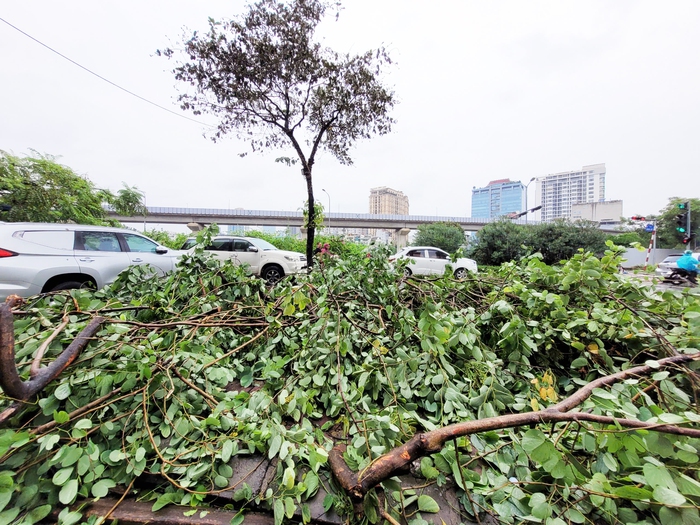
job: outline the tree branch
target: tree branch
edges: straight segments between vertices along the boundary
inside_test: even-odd
[[[367,492],[383,481],[395,475],[396,471],[404,468],[417,459],[439,451],[443,448],[446,442],[455,438],[493,430],[545,423],[552,423],[578,421],[586,421],[604,424],[616,424],[626,428],[641,429],[700,438],[700,429],[694,429],[665,424],[659,424],[627,419],[623,419],[580,412],[570,412],[571,409],[579,405],[591,395],[594,389],[608,386],[631,377],[643,376],[663,368],[700,360],[700,353],[677,355],[656,361],[654,365],[644,365],[621,371],[592,381],[569,397],[543,411],[511,414],[454,424],[428,432],[416,434],[407,442],[376,459],[364,470],[358,473],[352,472],[343,459],[344,445],[336,445],[329,454],[329,463],[337,480],[355,501],[363,499]]]
[[[16,366],[15,356],[13,319],[12,308],[22,303],[22,298],[12,294],[0,308],[0,388],[10,397],[20,401],[26,401],[41,390],[70,366],[90,340],[97,332],[104,320],[104,317],[94,317],[65,350],[47,367],[39,369],[35,367],[31,378],[26,381],[22,381]]]

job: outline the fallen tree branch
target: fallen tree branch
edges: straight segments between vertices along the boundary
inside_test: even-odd
[[[346,448],[344,444],[336,445],[329,454],[329,462],[334,475],[353,500],[358,501],[363,499],[367,492],[383,481],[392,477],[397,471],[405,468],[414,460],[440,451],[449,440],[482,432],[545,423],[572,422],[588,421],[603,424],[616,424],[622,427],[633,429],[641,429],[700,438],[700,430],[674,425],[652,423],[570,411],[590,396],[594,389],[604,387],[629,378],[647,375],[662,368],[678,365],[700,360],[700,353],[676,355],[656,361],[652,365],[648,364],[621,371],[598,379],[589,383],[564,400],[542,411],[505,415],[454,424],[428,432],[415,434],[409,441],[376,459],[366,468],[359,473],[352,472],[343,459],[343,454]]]
[[[22,298],[12,294],[0,308],[0,387],[8,397],[21,401],[26,401],[45,387],[71,365],[90,340],[97,332],[104,321],[104,317],[94,317],[66,349],[61,352],[54,361],[44,368],[33,367],[32,376],[28,381],[22,381],[16,366],[12,307],[22,303]]]

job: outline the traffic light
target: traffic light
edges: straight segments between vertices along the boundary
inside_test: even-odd
[[[678,203],[677,207],[680,213],[676,215],[676,230],[680,233],[685,234],[689,233],[690,225],[690,211],[689,202],[682,203]],[[687,235],[684,237],[688,237]]]
[[[640,216],[636,215],[635,216],[631,216],[631,220],[640,221],[646,221],[646,219],[644,216]]]
[[[695,236],[695,234],[686,234],[682,240],[682,243],[685,245],[689,244],[693,239]]]

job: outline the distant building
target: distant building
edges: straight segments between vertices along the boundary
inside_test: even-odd
[[[369,206],[369,214],[409,215],[409,202],[408,197],[401,192],[387,187],[379,187],[370,189]]]
[[[573,204],[571,208],[571,220],[586,220],[596,222],[603,226],[617,226],[621,224],[621,220],[623,213],[623,200],[612,200],[610,201]]]
[[[540,215],[541,221],[549,221],[560,218],[568,219],[572,217],[572,206],[576,204],[600,202],[605,202],[605,180],[606,172],[605,163],[585,166],[578,170],[547,175],[536,179],[536,205],[542,205]]]
[[[473,188],[472,193],[472,199],[471,218],[493,218],[512,213],[518,213],[523,211],[523,203],[525,187],[520,181],[510,181],[510,179],[500,179],[489,182],[487,186],[482,188]]]
[[[386,187],[379,187],[370,189],[369,206],[369,214],[409,215],[409,201],[407,196],[403,192]],[[368,229],[362,233],[375,237],[385,238],[388,234],[393,241],[394,232],[385,232],[375,229]],[[384,242],[389,242],[387,238]]]

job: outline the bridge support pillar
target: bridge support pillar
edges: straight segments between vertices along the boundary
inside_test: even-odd
[[[196,232],[200,231],[204,229],[204,225],[196,222],[191,222],[187,224],[187,226],[192,232]]]
[[[405,248],[408,244],[408,237],[410,230],[409,228],[402,228],[395,231],[395,239],[397,248]]]
[[[301,239],[305,241],[308,237],[308,228],[302,227],[300,229],[301,235]]]

